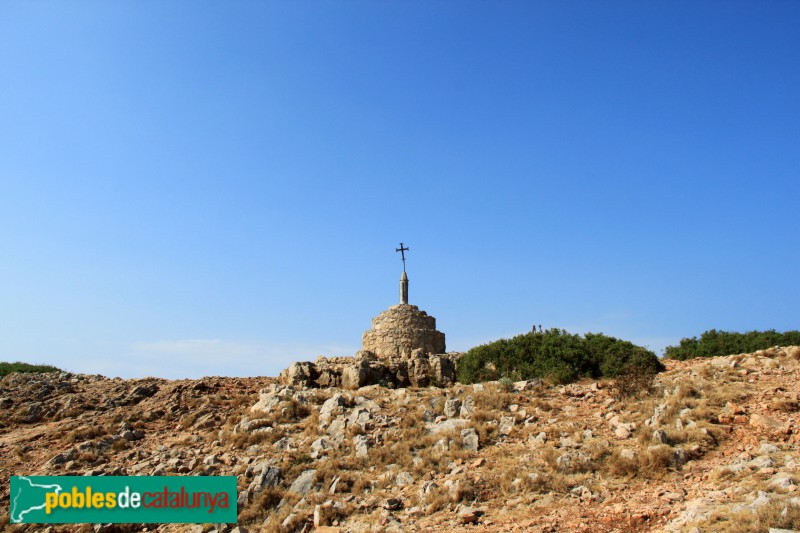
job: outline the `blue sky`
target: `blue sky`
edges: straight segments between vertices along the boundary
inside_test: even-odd
[[[600,331],[659,349],[705,330],[798,329],[800,239],[797,220],[800,178],[800,2],[45,2],[0,3],[0,360],[47,362],[70,370],[119,376],[275,375],[292,361],[355,353],[372,316],[396,302],[401,263],[393,248],[407,242],[411,302],[435,316],[451,351],[527,331],[533,323],[577,332]]]

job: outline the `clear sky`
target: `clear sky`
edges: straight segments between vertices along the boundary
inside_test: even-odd
[[[121,376],[275,375],[292,361],[355,353],[373,315],[398,301],[399,241],[409,244],[410,301],[435,316],[451,351],[528,331],[533,323],[578,332],[605,332],[657,350],[708,329],[800,329],[798,200],[800,189],[800,1],[623,2],[369,1],[194,2],[190,1],[0,2],[0,360],[50,363],[72,371]]]

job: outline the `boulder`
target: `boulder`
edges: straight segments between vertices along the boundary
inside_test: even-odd
[[[356,458],[369,458],[369,441],[367,437],[363,435],[358,435],[353,438],[353,444]]]
[[[477,523],[484,512],[474,507],[462,506],[458,513],[459,519],[462,524],[472,524]]]
[[[505,436],[510,434],[515,424],[515,418],[508,416],[503,416],[500,420],[498,426],[498,431],[501,435]]]
[[[426,424],[426,429],[433,434],[437,434],[443,432],[460,429],[466,426],[468,422],[462,419],[448,419],[441,422],[432,424]]]
[[[652,432],[651,441],[656,444],[668,444],[668,437],[667,433],[663,430],[658,429]]]
[[[340,393],[336,393],[330,398],[324,402],[320,410],[319,416],[320,426],[329,425],[332,419],[345,412],[345,410],[349,404],[349,400]]]
[[[314,364],[310,362],[295,362],[280,373],[279,378],[282,382],[288,385],[304,386],[312,381],[312,375],[317,373],[313,370]]]
[[[301,494],[305,494],[311,491],[314,487],[316,483],[316,479],[317,471],[314,469],[309,469],[301,473],[293,482],[288,490],[289,492]]]
[[[542,380],[538,378],[534,378],[534,379],[515,382],[513,386],[516,391],[527,391],[532,390],[542,385]]]
[[[460,418],[470,418],[474,411],[474,397],[471,395],[467,395],[464,399],[460,409]]]
[[[754,414],[750,416],[749,424],[754,427],[765,430],[774,431],[782,429],[785,426],[782,422],[770,416],[757,414]]]
[[[136,386],[122,402],[123,405],[132,405],[137,404],[146,398],[153,396],[160,389],[156,383],[151,383],[149,384]]]
[[[397,498],[388,498],[382,503],[382,507],[387,510],[394,511],[402,508],[402,501]]]
[[[348,417],[348,426],[359,425],[364,431],[373,426],[373,415],[369,410],[363,407],[355,407]]]
[[[479,448],[479,437],[477,431],[473,428],[468,428],[461,431],[462,443],[462,447],[467,450],[474,452],[477,452]]]
[[[445,401],[444,408],[444,415],[449,418],[453,418],[458,414],[462,404],[461,400],[454,398],[449,398]]]
[[[360,364],[356,364],[347,366],[342,370],[341,377],[341,384],[342,388],[353,390],[361,387],[367,384],[366,376],[367,376],[366,370],[364,366]]]

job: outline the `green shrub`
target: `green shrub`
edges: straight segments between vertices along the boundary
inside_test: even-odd
[[[663,366],[653,352],[625,341],[599,334],[588,333],[582,336],[557,329],[551,329],[540,333],[527,333],[508,339],[503,339],[470,349],[460,359],[458,365],[458,378],[461,383],[472,383],[498,379],[502,377],[514,380],[530,379],[535,377],[548,378],[555,382],[566,383],[582,377],[613,377],[632,368],[643,367],[656,372],[663,370]]]
[[[24,373],[33,373],[56,372],[61,370],[57,368],[49,365],[35,365],[19,362],[12,363],[4,362],[0,362],[0,377],[3,377],[8,374],[13,372]]]
[[[511,392],[514,388],[514,383],[510,378],[506,377],[502,377],[499,381],[499,384],[501,388],[504,392]]]
[[[665,351],[665,356],[672,359],[684,360],[696,357],[710,357],[752,352],[776,346],[800,345],[800,331],[793,330],[781,333],[774,330],[760,331],[752,331],[745,333],[718,331],[714,329],[702,333],[701,337],[683,338],[677,346],[668,346]]]

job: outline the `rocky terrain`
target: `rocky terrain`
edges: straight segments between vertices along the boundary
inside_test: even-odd
[[[172,381],[157,379],[125,380],[77,374],[9,374],[0,383],[0,527],[13,531],[521,531],[767,531],[771,528],[800,528],[800,460],[797,421],[800,410],[800,348],[792,347],[707,359],[665,362],[668,368],[651,383],[646,376],[627,376],[619,381],[588,381],[562,386],[535,381],[395,389],[372,385],[354,390],[287,385],[272,378],[212,378]],[[239,525],[9,526],[9,475],[236,475],[238,479]]]

